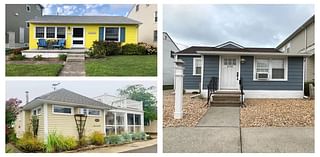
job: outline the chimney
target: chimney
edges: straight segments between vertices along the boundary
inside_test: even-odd
[[[29,92],[30,91],[25,91],[26,95],[26,105],[29,101],[29,94],[28,96]]]

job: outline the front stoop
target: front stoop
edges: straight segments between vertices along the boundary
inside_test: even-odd
[[[83,54],[68,54],[67,57],[66,61],[69,62],[81,62],[85,60],[85,55]]]
[[[214,107],[240,107],[241,103],[241,95],[240,91],[216,91],[215,94],[214,94],[211,96],[210,105]]]

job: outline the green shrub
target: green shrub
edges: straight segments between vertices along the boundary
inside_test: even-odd
[[[98,145],[103,145],[105,143],[104,138],[104,134],[100,132],[96,131],[95,131],[91,134],[90,139],[91,144]]]
[[[304,95],[306,96],[310,96],[309,89],[309,84],[313,84],[314,87],[315,85],[315,83],[313,82],[305,82],[304,85]]]
[[[43,59],[42,55],[37,55],[33,57],[34,60],[39,61],[43,60]]]
[[[16,144],[17,148],[25,152],[38,152],[43,151],[45,146],[44,146],[43,142],[42,142],[36,138],[34,137],[33,136],[31,132],[25,132],[22,138],[18,140]]]
[[[18,139],[16,136],[16,134],[13,128],[9,128],[7,131],[6,136],[7,134],[6,139],[6,143],[10,142],[11,143],[16,143]]]
[[[96,58],[104,57],[106,54],[106,43],[102,41],[94,41],[92,47],[85,53],[89,55],[89,57]]]
[[[124,138],[120,135],[110,135],[108,136],[107,136],[105,140],[106,142],[106,144],[123,144],[125,142]]]
[[[151,45],[146,43],[141,42],[137,44],[140,46],[141,46],[146,50],[144,55],[156,55],[157,53],[157,47],[155,47]]]
[[[62,61],[66,61],[67,55],[65,54],[59,54],[59,60]]]
[[[24,60],[26,58],[25,55],[19,54],[15,54],[17,55],[13,55],[8,59],[13,60]]]
[[[123,135],[122,133],[122,136],[124,140],[124,142],[132,142],[132,135],[128,133],[124,133]]]
[[[126,55],[142,55],[146,54],[146,49],[142,46],[140,46],[136,44],[126,44],[122,46],[121,54]]]
[[[120,53],[121,47],[121,43],[117,42],[105,42],[106,44],[106,54],[105,54],[106,56],[113,55],[119,55]]]
[[[77,143],[76,139],[73,137],[64,137],[63,135],[59,135],[55,133],[57,132],[53,132],[48,135],[48,136],[46,148],[46,152],[59,152],[69,150],[75,149],[78,146]]]
[[[90,144],[90,141],[86,138],[88,137],[83,136],[85,137],[83,137],[78,141],[78,145],[81,146],[86,146]]]
[[[133,139],[136,140],[146,140],[147,138],[147,134],[144,132],[138,132],[133,134]]]

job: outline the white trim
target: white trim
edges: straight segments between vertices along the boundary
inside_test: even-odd
[[[202,61],[201,70],[201,80],[200,84],[201,88],[200,86],[200,93],[203,89],[203,87],[204,79],[203,81],[204,77],[204,55],[201,55],[201,61],[202,59],[201,63]]]
[[[302,90],[298,91],[300,90],[244,90],[244,91],[246,98],[303,98],[304,94],[304,91]]]
[[[41,109],[42,111],[42,107],[41,106],[37,106],[39,107],[36,107],[31,110],[31,115],[33,116],[37,116],[42,114],[38,112],[38,109]],[[33,115],[34,109],[36,111],[36,115]]]
[[[119,26],[106,26],[102,27],[104,28],[103,40],[106,41],[107,41],[105,38],[106,34],[105,36],[106,32],[106,28],[118,28],[118,41],[116,42],[121,42],[121,27]]]
[[[31,6],[28,4],[27,3],[25,7],[26,11],[26,12],[31,12]],[[27,9],[29,6],[29,11]]]
[[[52,105],[52,114],[65,115],[73,115],[74,113],[74,107],[67,106],[57,105]],[[71,113],[70,114],[68,113],[62,113],[54,112],[54,107],[70,108],[71,109]]]
[[[43,103],[43,107],[44,117],[43,115],[44,119],[44,141],[47,142],[48,130],[48,105],[46,102],[44,105]]]
[[[281,56],[310,56],[313,54],[309,54],[293,53],[281,53],[263,52],[243,52],[227,51],[196,51],[196,53],[200,55],[200,54],[209,55],[233,55],[250,56]],[[194,55],[196,54],[191,54]],[[181,55],[180,53],[179,55]]]
[[[220,48],[223,47],[227,45],[232,45],[239,48],[243,49],[244,47],[236,43],[229,41],[220,45],[216,46],[216,48]]]
[[[201,56],[201,54],[189,54],[181,53],[177,54],[178,53],[172,55],[179,56]]]
[[[71,47],[74,48],[84,48],[85,46],[85,41],[86,43],[85,38],[85,33],[86,35],[85,31],[85,27],[83,26],[75,26],[71,27],[72,31],[71,40]],[[73,34],[74,30],[73,29],[75,28],[82,28],[83,30],[83,36],[82,38],[76,37],[74,39]],[[73,44],[73,40],[83,40],[83,44],[82,45],[80,44]]]
[[[63,39],[67,40],[67,27],[65,26],[35,26],[34,29],[34,38],[37,39],[50,39],[54,40]],[[47,38],[46,31],[47,27],[54,27],[55,29],[55,37],[53,38]],[[57,38],[57,28],[60,27],[65,28],[65,38]],[[37,34],[36,29],[38,27],[43,27],[44,29],[44,37],[42,38],[37,38],[36,36],[36,32]]]
[[[222,57],[223,56],[219,55],[219,72],[218,85],[218,90],[222,89],[221,88],[220,84],[221,86],[221,67],[222,61],[221,62],[222,58]]]
[[[273,56],[259,57],[254,56],[253,65],[253,81],[288,81],[288,57],[277,57]],[[272,66],[271,61],[274,59],[283,59],[284,61],[284,79],[272,79]],[[268,60],[268,78],[266,79],[256,79],[256,60],[259,59],[264,59]]]
[[[201,57],[193,57],[193,66],[192,64],[193,68],[193,76],[199,76],[202,74],[200,73],[201,74],[196,74],[196,65],[195,67],[196,63],[195,65],[196,61],[196,60],[200,60],[202,62],[202,61]],[[204,67],[201,67],[201,71],[203,68]],[[201,64],[202,64],[203,63],[201,63]]]
[[[229,89],[232,90],[239,90],[239,85],[240,75],[241,77],[240,73],[240,69],[241,71],[240,66],[241,66],[240,63],[241,65],[240,59],[241,61],[241,56],[231,56],[227,55],[223,56],[220,55],[220,59],[221,58],[219,62],[219,85],[219,90],[221,90],[221,82],[220,80],[223,80],[221,79],[222,65],[223,67],[222,62],[223,64],[222,58],[227,57],[234,58],[236,59],[236,63],[238,67],[237,69],[238,77],[237,82],[238,82],[235,88],[234,86],[234,89]],[[225,88],[224,90],[226,90]]]

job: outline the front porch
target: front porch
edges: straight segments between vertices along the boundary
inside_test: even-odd
[[[55,58],[59,57],[60,54],[66,54],[64,55],[71,54],[84,54],[88,49],[83,48],[81,49],[34,49],[24,50],[22,51],[22,55],[25,55],[26,58],[33,58],[35,56],[40,55],[44,58]]]

